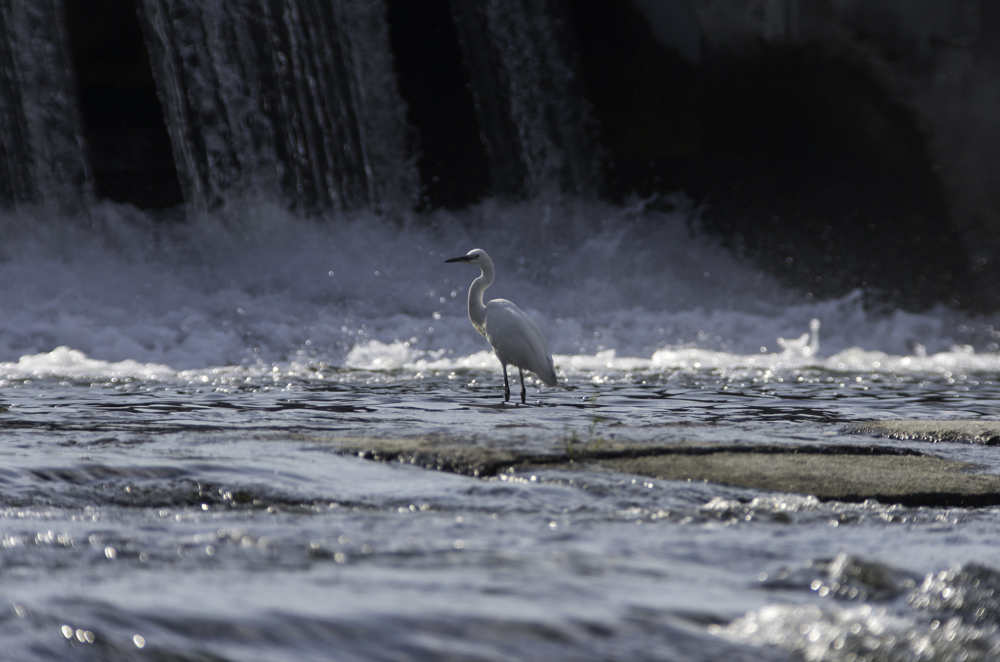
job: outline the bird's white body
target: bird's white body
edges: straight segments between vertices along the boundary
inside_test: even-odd
[[[552,358],[547,341],[536,323],[512,302],[504,299],[496,299],[484,304],[483,293],[495,280],[494,264],[484,250],[474,249],[465,256],[451,259],[446,262],[467,262],[480,267],[482,273],[470,286],[468,302],[469,316],[474,328],[488,340],[503,368],[505,380],[505,397],[509,397],[506,367],[511,365],[535,373],[547,386],[555,386],[557,381]],[[525,391],[522,373],[521,396],[524,403]]]
[[[508,300],[496,299],[485,304],[484,324],[476,329],[490,342],[497,357],[502,364],[508,364],[531,371],[549,386],[555,386],[557,382],[553,363],[547,342],[538,326],[529,316]]]

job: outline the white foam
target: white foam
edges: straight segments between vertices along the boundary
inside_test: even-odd
[[[375,340],[367,343],[355,345],[348,354],[345,360],[346,367],[364,370],[396,370],[412,364],[414,353],[408,342],[403,343],[397,342],[387,344]]]
[[[18,380],[57,377],[76,379],[93,379],[104,380],[129,378],[148,380],[160,380],[175,377],[175,372],[168,366],[149,363],[145,364],[132,360],[113,362],[91,359],[81,351],[62,346],[50,352],[23,356],[15,363],[0,363],[0,374],[6,379]]]
[[[807,661],[902,660],[933,660],[994,659],[1000,645],[996,637],[995,627],[981,628],[964,624],[960,618],[942,618],[934,620],[915,613],[895,612],[882,605],[828,603],[821,605],[772,605],[747,613],[724,628],[713,626],[710,631],[731,641],[757,646],[775,647],[786,650]],[[970,648],[983,656],[967,657]]]
[[[621,356],[613,349],[589,354],[554,354],[556,370],[564,377],[625,376],[635,373],[656,374],[665,372],[714,373],[720,376],[739,377],[750,374],[776,378],[813,372],[861,375],[943,376],[948,377],[1000,372],[1000,356],[992,353],[978,354],[967,346],[928,356],[893,355],[854,348],[842,351],[828,358],[809,354],[820,349],[819,341],[813,336],[807,342],[791,347],[780,353],[754,354],[750,355],[692,348],[656,350],[650,358]],[[386,343],[371,341],[355,346],[349,353],[344,365],[353,369],[372,372],[399,371],[413,373],[432,372],[477,371],[500,372],[500,363],[488,349],[465,356],[456,356],[448,350],[427,351],[415,349],[406,342]],[[803,353],[802,347],[811,348]]]
[[[891,355],[881,352],[875,352],[854,348],[842,351],[821,362],[821,366],[831,371],[852,372],[870,372],[896,374],[936,374],[947,375],[993,373],[1000,371],[1000,355],[993,353],[976,353],[969,345],[930,355]]]

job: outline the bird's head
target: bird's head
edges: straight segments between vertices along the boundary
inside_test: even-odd
[[[492,268],[492,262],[487,253],[483,250],[478,248],[469,251],[466,255],[445,260],[446,263],[452,263],[461,262],[473,264],[483,269],[487,264]]]

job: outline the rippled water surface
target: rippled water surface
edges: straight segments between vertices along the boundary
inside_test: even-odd
[[[120,659],[537,659],[764,660],[803,656],[807,659],[955,659],[960,650],[991,660],[1000,646],[1000,610],[990,590],[1000,587],[1000,513],[995,509],[905,508],[889,504],[822,503],[811,497],[587,471],[533,471],[483,479],[341,455],[337,437],[439,435],[500,448],[546,450],[577,440],[902,443],[840,434],[845,422],[875,418],[997,417],[997,386],[985,376],[865,375],[806,367],[757,379],[746,371],[563,370],[563,388],[529,391],[529,406],[501,405],[502,380],[495,370],[333,370],[323,377],[300,366],[266,374],[205,372],[157,380],[136,378],[8,380],[3,388],[0,526],[4,654],[9,660]],[[906,442],[918,449],[978,463],[1000,472],[993,447]]]

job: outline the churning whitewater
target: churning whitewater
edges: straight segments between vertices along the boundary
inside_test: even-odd
[[[419,221],[392,221],[367,214],[304,221],[278,209],[258,209],[241,217],[239,224],[208,218],[192,224],[161,224],[130,207],[102,204],[86,219],[7,215],[1,267],[0,369],[7,380],[31,377],[193,379],[208,371],[284,372],[333,367],[341,379],[413,377],[426,371],[500,371],[485,342],[469,328],[466,313],[467,279],[441,262],[475,244],[487,247],[497,262],[499,276],[489,295],[516,300],[536,321],[549,341],[559,373],[575,380],[594,373],[707,368],[769,371],[813,365],[832,370],[884,373],[996,371],[999,334],[993,320],[973,319],[946,307],[921,313],[868,311],[860,291],[834,301],[817,301],[808,293],[787,291],[698,232],[698,210],[681,196],[651,206],[642,201],[623,207],[584,201],[538,202],[507,206],[485,203],[464,212],[439,211]]]

